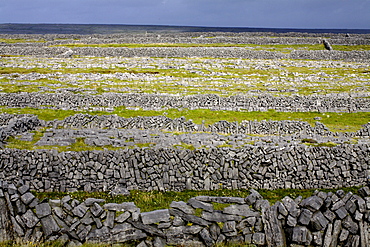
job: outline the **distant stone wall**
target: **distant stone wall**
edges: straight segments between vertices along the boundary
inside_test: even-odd
[[[137,48],[109,48],[111,47],[105,48],[83,47],[70,49],[65,47],[45,47],[23,46],[0,46],[0,53],[6,55],[40,56],[45,57],[54,57],[59,56],[63,57],[63,53],[72,50],[70,55],[102,57],[186,57],[203,57],[226,58],[257,59],[299,59],[322,60],[341,60],[357,62],[368,61],[370,60],[370,51],[341,51],[331,50],[333,51],[319,50],[306,51],[300,50],[295,50],[290,53],[285,53],[260,50],[253,50],[237,47],[192,47],[188,48],[178,47],[159,47]]]
[[[174,96],[170,95],[105,93],[100,95],[84,95],[69,93],[0,93],[0,105],[11,107],[28,107],[78,110],[89,110],[107,108],[113,111],[113,107],[123,106],[128,107],[139,107],[145,109],[163,110],[167,108],[172,108],[224,110],[229,110],[266,111],[270,109],[283,112],[366,112],[370,111],[370,98],[365,95],[351,95],[345,94],[339,95],[317,96],[297,96],[275,97],[267,95],[261,95],[257,96],[249,95],[242,95],[226,97],[211,94],[205,95]]]
[[[303,199],[299,197],[294,199],[287,196],[280,201],[271,206],[257,191],[252,190],[246,198],[199,196],[190,199],[186,202],[172,202],[169,209],[161,209],[149,212],[142,212],[133,202],[124,202],[120,204],[108,203],[104,204],[104,200],[89,198],[82,202],[67,196],[57,200],[47,200],[39,201],[29,190],[27,185],[17,186],[13,184],[0,181],[0,241],[19,239],[26,241],[38,242],[58,240],[65,244],[76,245],[87,242],[114,244],[135,241],[139,247],[152,246],[163,247],[168,245],[195,246],[214,246],[220,243],[232,243],[236,244],[251,243],[260,246],[282,247],[289,246],[343,246],[364,247],[370,244],[369,226],[370,222],[370,190],[367,186],[359,189],[359,195],[347,194],[340,190],[335,193],[315,192],[313,196]],[[221,210],[216,210],[214,204],[224,205]]]

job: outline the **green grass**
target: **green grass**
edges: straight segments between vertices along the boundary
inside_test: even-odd
[[[142,212],[147,212],[155,210],[168,208],[172,201],[182,201],[186,202],[191,198],[202,195],[226,197],[239,197],[246,198],[249,194],[249,190],[242,189],[238,190],[231,190],[221,189],[223,190],[203,191],[186,190],[181,192],[168,191],[164,192],[158,191],[148,191],[150,192],[136,190],[132,190],[129,196],[113,196],[106,192],[87,192],[81,191],[65,193],[63,192],[33,192],[38,199],[42,200],[46,198],[53,199],[60,199],[69,194],[73,199],[77,199],[81,202],[89,198],[94,198],[105,199],[105,203],[111,203],[134,202],[136,206],[140,208]],[[272,190],[262,189],[257,191],[272,205],[286,196],[290,196],[294,199],[299,196],[306,198],[312,195],[315,189],[307,189],[303,190],[293,189],[282,189]],[[351,187],[349,188],[339,188],[347,192],[351,192],[357,195],[357,190],[361,187]],[[340,189],[320,189],[320,191],[329,192],[334,192]],[[220,205],[219,203],[215,203],[214,205],[216,209],[221,209],[225,207],[225,205]]]

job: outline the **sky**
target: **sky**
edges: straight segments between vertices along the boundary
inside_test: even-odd
[[[83,24],[118,24],[153,25],[201,26],[218,27],[294,28],[314,28],[363,29],[370,29],[370,0],[0,0],[0,23],[60,23]]]

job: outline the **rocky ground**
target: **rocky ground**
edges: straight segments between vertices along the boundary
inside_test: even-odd
[[[0,100],[2,107],[30,107],[40,109],[83,110],[102,110],[109,114],[117,107],[152,110],[178,108],[249,111],[264,111],[268,109],[283,111],[358,112],[370,110],[370,53],[369,49],[370,39],[368,35],[358,35],[326,34],[322,36],[311,34],[265,34],[195,33],[165,34],[92,35],[0,35],[0,74],[1,88]],[[199,125],[195,129],[173,124],[174,120],[170,120],[172,127],[150,123],[142,126],[97,126],[91,127],[80,125],[75,117],[76,123],[63,126],[47,128],[51,123],[44,124],[41,131],[43,136],[37,140],[33,138],[35,133],[16,133],[19,140],[33,142],[37,146],[69,146],[82,138],[86,145],[100,147],[108,146],[124,148],[139,145],[150,147],[206,148],[229,147],[237,148],[247,145],[268,145],[301,144],[303,139],[324,143],[346,144],[357,143],[369,143],[367,127],[357,133],[332,133],[324,126],[324,131],[316,132],[306,123],[292,123],[296,131],[281,131],[287,123],[283,122],[259,123],[255,130],[246,129],[246,123],[227,123],[225,128],[222,121],[212,126]],[[325,37],[335,48],[332,52],[325,50],[321,43]],[[3,123],[3,129],[10,127]],[[280,126],[278,131],[272,125]],[[162,120],[152,119],[152,123]]]

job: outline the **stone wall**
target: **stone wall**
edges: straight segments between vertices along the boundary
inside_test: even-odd
[[[144,109],[163,110],[168,108],[189,109],[233,110],[234,111],[242,110],[251,111],[266,111],[270,109],[283,112],[365,112],[370,111],[370,99],[367,94],[352,95],[346,94],[338,94],[323,96],[298,96],[275,97],[268,95],[242,95],[226,97],[211,94],[207,95],[198,95],[180,96],[166,95],[144,94],[134,94],[104,93],[100,95],[83,95],[71,93],[0,93],[0,105],[11,107],[27,107],[80,110],[111,110],[115,107],[123,106],[128,107],[139,107]]]
[[[344,192],[340,190],[335,193],[315,192],[313,196],[303,199],[299,197],[294,199],[287,196],[280,201],[272,205],[257,192],[253,190],[246,198],[199,196],[190,199],[186,202],[172,202],[169,209],[161,209],[149,212],[142,212],[133,202],[113,203],[106,203],[101,199],[89,198],[82,202],[67,196],[57,200],[47,200],[39,201],[29,190],[27,184],[18,187],[13,184],[0,181],[0,241],[16,239],[35,242],[57,240],[75,245],[87,242],[122,243],[136,240],[139,247],[152,246],[178,245],[187,246],[214,246],[218,243],[252,243],[258,246],[271,246],[275,247],[292,246],[340,246],[367,247],[370,242],[369,228],[370,220],[370,189],[366,187],[361,188],[358,195]],[[225,205],[219,210],[215,209],[214,203]]]
[[[104,151],[60,152],[53,150],[37,150],[33,151],[12,149],[4,149],[0,151],[0,179],[8,181],[18,181],[25,184],[38,191],[74,191],[78,190],[93,191],[110,191],[119,185],[131,190],[162,190],[181,191],[187,189],[198,190],[262,188],[266,189],[289,188],[307,189],[312,188],[331,188],[359,186],[364,184],[369,174],[370,152],[368,143],[362,145],[342,145],[330,148],[324,147],[307,147],[303,145],[279,146],[254,146],[250,145],[240,149],[224,148],[185,150],[166,148],[136,148],[113,151],[108,150]]]
[[[338,51],[334,50],[330,51],[322,50],[313,51],[295,50],[290,53],[256,50],[250,50],[245,48],[231,47],[195,47],[187,48],[177,47],[173,48],[169,47],[129,48],[104,48],[84,47],[71,49],[64,47],[54,47],[12,46],[0,46],[0,53],[6,55],[36,56],[49,57],[55,57],[57,56],[64,57],[64,53],[68,51],[73,51],[68,55],[103,57],[189,57],[203,57],[226,58],[259,59],[300,59],[323,60],[342,60],[356,62],[370,61],[370,51]]]

